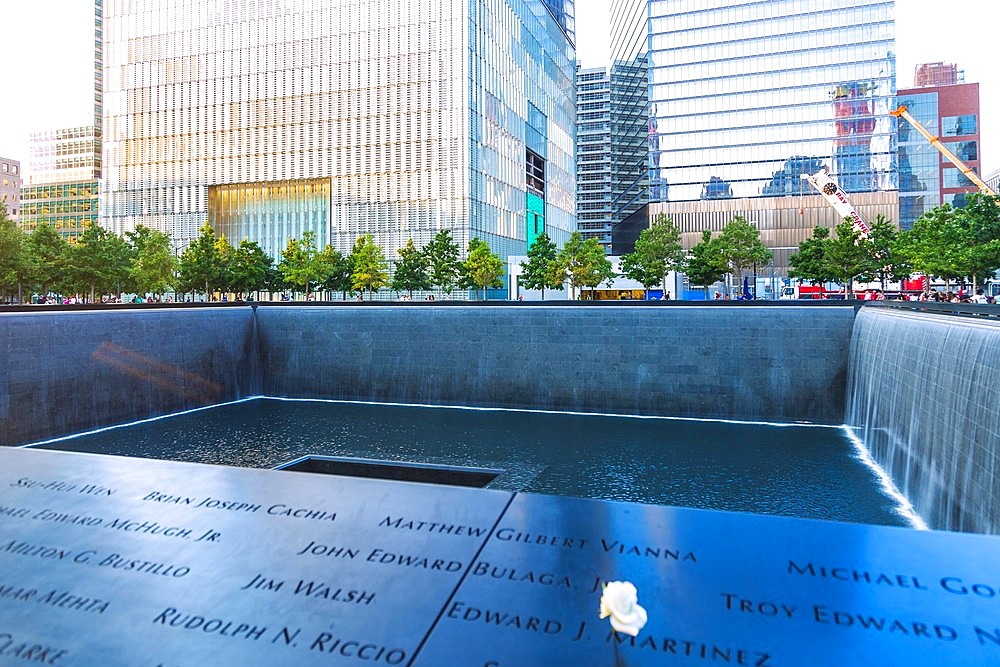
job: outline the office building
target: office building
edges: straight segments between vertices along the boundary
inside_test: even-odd
[[[673,0],[649,3],[650,108],[660,136],[661,149],[657,164],[669,189],[665,201],[691,201],[704,198],[713,177],[731,186],[733,197],[758,197],[797,193],[797,187],[786,186],[789,165],[793,165],[792,181],[798,181],[798,169],[810,169],[818,160],[848,193],[895,189],[896,183],[893,161],[894,119],[889,115],[896,92],[893,0],[835,0],[823,3],[804,3],[797,0],[723,3],[707,8],[697,0]]]
[[[769,200],[779,197],[803,198],[800,209],[812,208],[810,186],[799,177],[825,168],[853,198],[879,200],[866,194],[892,192],[899,186],[895,161],[896,121],[891,115],[896,95],[894,15],[893,0],[833,0],[823,3],[777,0],[765,3],[744,1],[706,4],[697,0],[620,0],[612,6],[621,18],[613,23],[621,44],[631,46],[633,53],[646,52],[648,67],[650,217],[662,212],[673,219],[683,210],[686,221],[682,229],[687,247],[701,240],[701,229],[721,229],[719,219],[729,209],[764,212]],[[803,216],[779,223],[793,226],[774,237],[777,270],[787,270],[787,256],[812,230]],[[616,245],[615,254],[629,251]],[[729,199],[746,201],[726,205]]]
[[[348,252],[358,237],[369,232],[392,260],[411,237],[419,248],[445,228],[464,249],[472,236],[483,239],[502,256],[525,253],[530,235],[544,230],[559,243],[574,229],[575,172],[574,19],[572,0],[287,0],[281,3],[188,1],[182,10],[161,0],[105,0],[105,169],[101,217],[118,233],[140,224],[169,231],[183,247],[206,221],[235,244],[248,237],[276,258],[289,239],[314,231],[318,244]]]
[[[610,49],[611,71],[616,73],[613,100],[611,150],[613,167],[613,187],[611,208],[612,226],[612,253],[618,256],[633,251],[634,241],[643,228],[648,227],[649,219],[647,207],[650,200],[650,190],[665,187],[656,164],[659,136],[648,98],[649,76],[647,53],[649,27],[647,0],[613,0],[611,4],[610,31]]]
[[[611,213],[611,110],[609,77],[605,68],[582,69],[578,67],[576,83],[577,131],[577,143],[576,162],[577,168],[576,197],[577,228],[584,238],[597,238],[606,251],[610,253],[612,220]]]
[[[20,226],[29,233],[45,222],[66,238],[77,238],[89,225],[98,223],[98,202],[101,165],[101,145],[98,126],[83,126],[30,134],[29,150],[30,154],[28,184],[22,190]]]
[[[1000,170],[996,170],[984,177],[984,181],[990,189],[994,192],[1000,192]]]
[[[921,215],[944,203],[959,207],[964,206],[967,194],[979,190],[964,173],[934,147],[920,132],[904,119],[900,119],[898,129],[899,186],[900,207],[899,220],[902,229],[909,229]],[[979,88],[978,83],[962,84],[915,87],[898,91],[898,103],[906,106],[910,114],[962,162],[981,176]]]
[[[101,169],[101,151],[100,132],[98,126],[84,126],[39,132],[34,132],[29,135],[29,162],[28,185],[87,181],[100,179]]]
[[[103,0],[94,0],[94,71],[93,124],[33,133],[29,136],[29,160],[28,181],[22,192],[22,213],[20,225],[29,234],[40,224],[47,223],[63,236],[70,239],[80,236],[90,225],[98,223],[99,184],[102,174],[102,148],[101,143],[103,116]]]
[[[20,214],[22,181],[20,171],[21,170],[19,161],[0,157],[0,205],[4,206],[8,218],[17,221]]]

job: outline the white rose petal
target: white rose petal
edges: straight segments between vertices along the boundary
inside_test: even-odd
[[[647,621],[647,614],[644,608],[637,603],[637,588],[630,582],[615,581],[607,583],[604,587],[600,603],[600,619],[610,617],[610,622],[613,630],[635,637]]]

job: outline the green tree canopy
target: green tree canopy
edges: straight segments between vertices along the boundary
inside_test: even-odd
[[[620,268],[623,275],[642,284],[648,296],[648,291],[651,286],[657,284],[662,278],[661,272],[662,264],[657,260],[646,253],[640,252],[638,243],[636,243],[636,251],[622,256]]]
[[[264,290],[268,287],[268,274],[274,264],[273,260],[256,241],[244,239],[234,251],[233,259],[230,265],[231,281],[232,287],[239,297]]]
[[[603,248],[597,239],[592,237],[584,240],[580,232],[576,231],[571,234],[570,238],[560,251],[558,257],[564,275],[568,276],[571,288],[573,292],[572,298],[576,298],[575,289],[589,287],[593,289],[604,282],[610,282],[615,276],[611,263],[607,258]]]
[[[472,238],[469,242],[467,259],[463,262],[461,271],[463,286],[475,288],[478,296],[479,288],[483,290],[484,301],[487,297],[487,289],[491,287],[496,288],[503,287],[504,264],[502,260],[496,253],[492,252],[486,242],[477,238]]]
[[[967,247],[964,254],[967,276],[971,277],[975,285],[993,275],[1000,267],[1000,202],[1000,198],[982,193],[974,193],[968,196],[968,204],[962,209],[964,222],[967,229]]]
[[[708,300],[708,290],[710,285],[720,281],[729,270],[729,264],[721,246],[720,237],[712,237],[711,232],[707,230],[702,230],[702,239],[699,243],[692,247],[682,266],[684,272],[692,285],[703,285],[706,300]]]
[[[527,250],[527,262],[521,262],[522,273],[520,279],[521,284],[528,289],[536,289],[541,290],[541,296],[544,301],[545,288],[556,289],[562,288],[565,278],[565,274],[559,265],[556,245],[545,232],[542,232]]]
[[[428,273],[430,266],[430,262],[426,254],[421,250],[416,248],[411,237],[403,248],[398,249],[400,260],[396,263],[390,284],[390,288],[398,292],[407,292],[411,298],[414,290],[427,290],[431,288],[431,280]]]
[[[845,286],[845,297],[851,298],[853,291],[853,283],[856,278],[869,276],[873,271],[873,262],[868,244],[850,218],[846,218],[835,227],[835,237],[829,239],[825,247],[824,264],[826,269],[835,281]]]
[[[771,253],[760,240],[759,230],[740,216],[736,216],[724,227],[719,239],[722,256],[726,259],[731,273],[736,280],[741,279],[746,271],[754,267],[767,265],[771,259]]]
[[[328,244],[321,254],[321,260],[324,266],[326,278],[321,285],[323,289],[335,292],[341,292],[342,298],[346,300],[348,291],[353,290],[353,271],[350,258]]]
[[[680,232],[668,217],[662,213],[657,215],[649,228],[643,230],[635,244],[633,253],[626,254],[622,259],[621,267],[623,274],[643,285],[647,292],[652,285],[662,283],[663,294],[667,294],[666,276],[680,265],[684,258]]]
[[[64,272],[69,252],[69,245],[65,238],[47,223],[40,223],[28,237],[27,243],[28,273],[29,279],[33,286],[38,288],[43,298],[51,291],[62,291],[65,276]]]
[[[352,287],[362,293],[367,289],[373,299],[375,291],[385,286],[388,282],[388,263],[380,246],[376,244],[371,234],[365,234],[357,239],[350,255],[350,262],[352,269]]]
[[[635,251],[645,256],[658,265],[657,272],[660,276],[664,296],[667,291],[666,276],[672,271],[676,270],[682,263],[685,255],[681,241],[681,232],[665,214],[660,213],[654,219],[650,227],[642,231],[635,247]]]
[[[12,297],[16,294],[19,302],[22,296],[20,287],[28,274],[27,235],[7,216],[5,206],[0,202],[0,296]]]
[[[219,278],[217,286],[222,292],[230,292],[235,291],[233,267],[235,260],[235,249],[224,235],[219,235],[215,241],[215,249],[219,262]]]
[[[325,268],[316,246],[316,233],[310,230],[304,232],[302,239],[289,239],[285,248],[281,252],[282,258],[278,264],[278,268],[287,283],[297,290],[304,292],[307,301],[314,285],[320,283],[326,279]]]
[[[181,291],[202,291],[208,299],[214,291],[219,288],[223,280],[223,260],[219,254],[214,230],[207,221],[199,230],[199,236],[192,241],[182,253],[179,266],[178,287]]]
[[[923,214],[914,224],[912,228],[899,234],[899,248],[903,256],[917,272],[949,281],[966,276],[966,266],[964,262],[964,252],[970,241],[969,228],[960,209],[955,209],[946,204]]]
[[[98,295],[115,292],[117,287],[127,281],[131,255],[131,249],[126,241],[97,224],[90,224],[69,248],[65,258],[64,272],[67,286],[75,292],[88,292],[90,302],[94,302]]]
[[[424,249],[430,264],[430,277],[432,286],[438,287],[450,296],[452,290],[458,283],[460,272],[460,248],[452,239],[450,229],[441,229]]]
[[[912,273],[912,268],[899,248],[899,238],[897,226],[879,213],[874,221],[870,225],[869,237],[866,242],[866,247],[871,259],[871,272],[874,278],[880,281],[883,293],[889,281],[897,281],[907,279]]]
[[[266,273],[265,280],[265,289],[271,294],[284,291],[290,288],[281,272],[273,262],[273,260]]]
[[[826,263],[826,256],[827,246],[830,241],[830,228],[818,226],[813,229],[812,237],[800,242],[798,251],[790,255],[789,260],[790,267],[789,276],[796,279],[809,282],[815,285],[833,281],[834,277],[829,270]]]
[[[155,294],[161,294],[175,284],[179,263],[174,253],[171,236],[165,232],[138,225],[134,231],[125,233],[131,247],[131,258],[128,274],[131,283],[137,293],[151,292]]]

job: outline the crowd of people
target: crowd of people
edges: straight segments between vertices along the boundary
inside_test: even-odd
[[[981,287],[973,293],[964,289],[960,289],[956,292],[948,291],[943,293],[939,291],[935,290],[929,293],[923,293],[919,295],[917,301],[953,302],[983,304],[992,304],[996,303],[996,298],[991,295],[987,295]]]
[[[895,300],[904,300],[926,302],[938,302],[943,303],[947,302],[981,304],[993,304],[997,303],[996,297],[986,294],[983,288],[976,289],[974,293],[961,287],[956,291],[949,291],[932,290],[928,292],[910,293],[901,293],[894,297]],[[863,300],[884,300],[887,296],[880,290],[874,289],[865,291],[859,298]]]

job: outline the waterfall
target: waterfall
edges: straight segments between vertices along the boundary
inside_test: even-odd
[[[866,307],[856,317],[851,344],[848,373],[846,421],[924,519],[934,529],[990,533],[1000,533],[1000,391],[1000,322]]]

